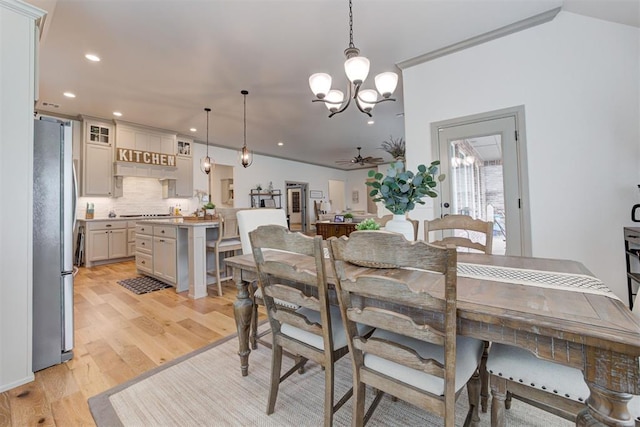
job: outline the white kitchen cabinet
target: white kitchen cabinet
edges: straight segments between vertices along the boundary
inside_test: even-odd
[[[177,156],[176,159],[177,172],[176,179],[167,179],[162,181],[163,189],[163,198],[188,198],[193,197],[193,175],[192,158],[190,157]]]
[[[97,221],[89,224],[89,229],[87,235],[86,262],[86,266],[90,267],[97,262],[124,258],[128,256],[128,245],[127,222],[116,222]]]
[[[135,255],[136,263],[136,267],[139,273],[146,274],[153,274],[153,226],[149,225],[136,225],[135,229],[136,249]]]
[[[177,269],[176,265],[177,251],[176,238],[160,237],[154,236],[153,241],[153,271],[155,276],[168,283],[175,285],[177,277]]]
[[[85,266],[90,267],[96,264],[102,264],[120,261],[131,256],[129,252],[129,234],[127,221],[87,221],[86,226]]]
[[[113,196],[113,162],[114,158],[113,153],[113,126],[105,122],[101,122],[93,120],[84,119],[84,138],[82,162],[83,177],[82,182],[82,196],[104,196],[109,197]]]

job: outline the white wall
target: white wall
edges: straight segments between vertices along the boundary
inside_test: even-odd
[[[33,153],[33,115],[35,55],[34,48],[37,42],[35,36],[35,20],[44,14],[39,9],[13,0],[0,0],[0,102],[0,392],[10,389],[33,380],[32,363],[32,253]]]
[[[564,12],[551,22],[410,68],[403,73],[408,167],[432,160],[430,123],[520,105],[525,107],[533,256],[579,260],[626,302],[627,298],[623,244],[623,226],[631,225],[630,208],[638,201],[640,125],[639,88],[640,29]],[[428,208],[415,211],[423,218],[433,214]]]

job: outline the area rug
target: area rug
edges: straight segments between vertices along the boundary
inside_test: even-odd
[[[90,409],[98,427],[138,426],[322,426],[324,375],[319,366],[310,364],[304,374],[294,374],[281,384],[275,411],[271,416],[265,413],[269,385],[270,365],[270,349],[262,346],[250,353],[249,376],[242,377],[240,373],[237,338],[233,337],[201,349],[152,370],[130,381],[115,387],[89,399]],[[435,426],[444,424],[440,419],[402,401],[394,401],[385,396],[367,426]],[[572,426],[570,422],[539,410],[514,399],[506,420],[508,426],[530,427]],[[336,396],[341,396],[351,385],[351,366],[348,354],[336,364]],[[351,426],[351,400],[335,414],[334,426]],[[456,409],[456,426],[462,426],[468,405],[465,392],[459,398]],[[490,413],[481,413],[481,426],[490,426]],[[285,358],[285,367],[292,366],[292,361]]]
[[[134,278],[121,280],[117,282],[117,283],[136,294],[141,294],[148,293],[162,289],[167,288],[172,286],[167,284],[148,276],[143,276]]]

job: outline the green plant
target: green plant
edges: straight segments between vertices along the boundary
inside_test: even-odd
[[[343,215],[345,219],[353,219],[353,217],[354,217],[352,213],[348,212]]]
[[[380,148],[390,154],[394,159],[401,158],[405,158],[405,140],[401,137],[394,139],[391,135],[388,141],[383,141]]]
[[[375,179],[365,184],[373,188],[369,194],[375,202],[382,202],[386,208],[394,214],[399,215],[413,210],[416,204],[426,204],[422,199],[426,197],[434,198],[439,196],[435,190],[437,183],[446,179],[444,174],[437,175],[440,162],[436,160],[431,163],[429,167],[422,164],[418,166],[418,172],[404,171],[404,162],[397,162],[391,163],[386,176],[374,170],[369,170],[368,177]]]
[[[206,209],[215,209],[215,204],[211,203],[213,202],[208,202],[207,204],[203,205],[203,208]]]
[[[370,218],[369,218],[364,220],[357,224],[356,225],[356,230],[380,230],[380,226],[374,219]]]

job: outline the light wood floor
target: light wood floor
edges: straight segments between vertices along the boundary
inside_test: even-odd
[[[219,297],[213,288],[209,297],[191,301],[185,292],[176,294],[174,287],[142,295],[136,295],[117,284],[118,280],[136,276],[135,263],[131,261],[92,268],[81,268],[75,279],[74,295],[75,333],[74,357],[69,362],[51,367],[35,373],[35,381],[0,394],[0,426],[95,426],[88,407],[87,399],[118,384],[122,383],[150,369],[236,332],[233,310],[236,292],[235,284],[231,281],[224,282],[223,296]]]

